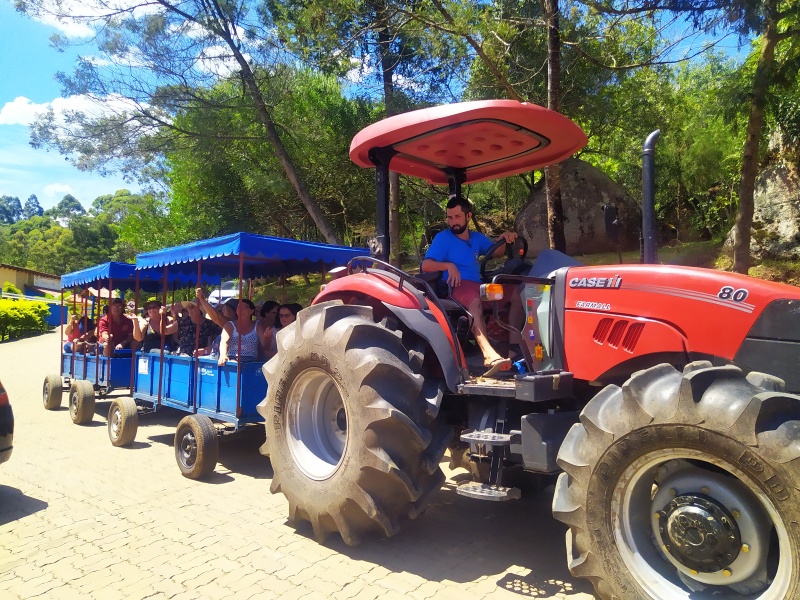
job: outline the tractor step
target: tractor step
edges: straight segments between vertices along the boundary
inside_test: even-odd
[[[521,490],[517,488],[494,485],[478,482],[470,482],[460,485],[456,488],[457,494],[476,499],[494,501],[504,501],[521,498]]]
[[[515,443],[521,443],[521,437],[519,432],[508,434],[504,434],[491,432],[477,431],[470,431],[461,433],[460,440],[467,443],[494,446],[508,446]]]

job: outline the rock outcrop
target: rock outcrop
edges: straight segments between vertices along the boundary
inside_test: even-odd
[[[618,247],[606,238],[604,205],[612,205],[616,207],[620,224],[620,240],[623,249],[637,248],[641,219],[641,208],[625,191],[603,172],[580,159],[571,158],[561,163],[562,200],[565,216],[565,235],[568,255],[613,251]],[[518,214],[515,223],[516,231],[529,241],[529,254],[534,255],[549,246],[545,187],[543,178],[534,187],[527,203]]]

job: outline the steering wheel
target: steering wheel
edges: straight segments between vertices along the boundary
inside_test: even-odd
[[[525,238],[518,236],[513,244],[506,244],[506,260],[504,264],[498,268],[487,272],[486,267],[493,254],[506,242],[502,239],[497,241],[487,250],[480,263],[480,275],[483,282],[490,282],[494,276],[502,274],[513,275],[519,275],[527,273],[531,268],[533,263],[525,259],[528,249],[528,243]]]

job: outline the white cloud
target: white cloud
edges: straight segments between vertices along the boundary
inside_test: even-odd
[[[54,28],[69,38],[86,38],[94,35],[96,26],[105,20],[104,15],[118,14],[133,9],[133,13],[137,16],[157,12],[162,9],[156,4],[143,6],[141,0],[44,0],[41,12],[31,15],[34,20]]]
[[[35,103],[26,97],[20,96],[5,104],[0,110],[0,125],[31,125],[38,115],[52,108],[56,115],[61,116],[70,111],[80,111],[91,117],[99,117],[105,114],[116,113],[133,110],[140,108],[131,100],[119,95],[112,95],[100,100],[83,95],[64,98],[57,98],[47,103]]]
[[[42,111],[42,105],[37,105],[27,98],[20,95],[11,102],[7,102],[0,110],[0,125],[29,125],[34,121],[36,114]]]
[[[62,183],[51,183],[44,186],[43,191],[44,198],[40,198],[40,204],[50,205],[51,204],[57,204],[65,195],[70,194],[74,196],[77,194],[71,185]]]
[[[201,53],[196,66],[201,71],[214,75],[219,78],[223,79],[228,77],[232,73],[239,71],[240,67],[227,46],[217,45],[205,48]],[[245,54],[245,59],[251,58]]]

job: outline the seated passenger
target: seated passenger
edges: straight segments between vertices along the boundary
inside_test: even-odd
[[[255,304],[248,299],[243,299],[238,302],[236,320],[225,323],[221,335],[218,364],[223,367],[230,359],[255,360],[259,358],[260,348],[259,337],[254,319],[255,313]],[[238,355],[240,349],[242,355]]]
[[[134,348],[133,327],[131,320],[124,312],[124,300],[121,298],[114,298],[111,300],[109,312],[101,318],[98,324],[98,335],[101,353],[108,357],[112,356],[113,352],[127,348]]]
[[[303,307],[297,303],[291,303],[289,304],[283,304],[279,306],[275,327],[263,331],[261,335],[261,342],[268,359],[273,357],[277,352],[277,344],[276,340],[277,332],[294,322],[297,314]]]
[[[279,308],[279,304],[272,300],[267,300],[262,305],[260,311],[261,319],[258,320],[256,325],[259,338],[261,345],[261,358],[266,360],[271,357],[268,350],[271,348],[271,341],[277,319],[277,315]]]
[[[97,340],[95,333],[95,327],[93,322],[85,315],[72,314],[64,329],[68,341],[64,345],[64,352],[70,352],[83,353],[87,351],[93,351],[93,347]]]
[[[178,323],[167,314],[167,310],[160,301],[152,300],[145,305],[147,318],[137,318],[133,320],[133,337],[141,344],[142,352],[161,351],[162,326],[166,344],[166,338],[178,330]],[[169,347],[165,345],[164,351],[169,353]]]
[[[177,315],[178,330],[177,335],[178,340],[177,347],[179,355],[196,356],[208,354],[207,348],[211,345],[213,339],[221,333],[221,328],[211,320],[207,318],[196,302],[184,301],[173,306],[173,313]]]

